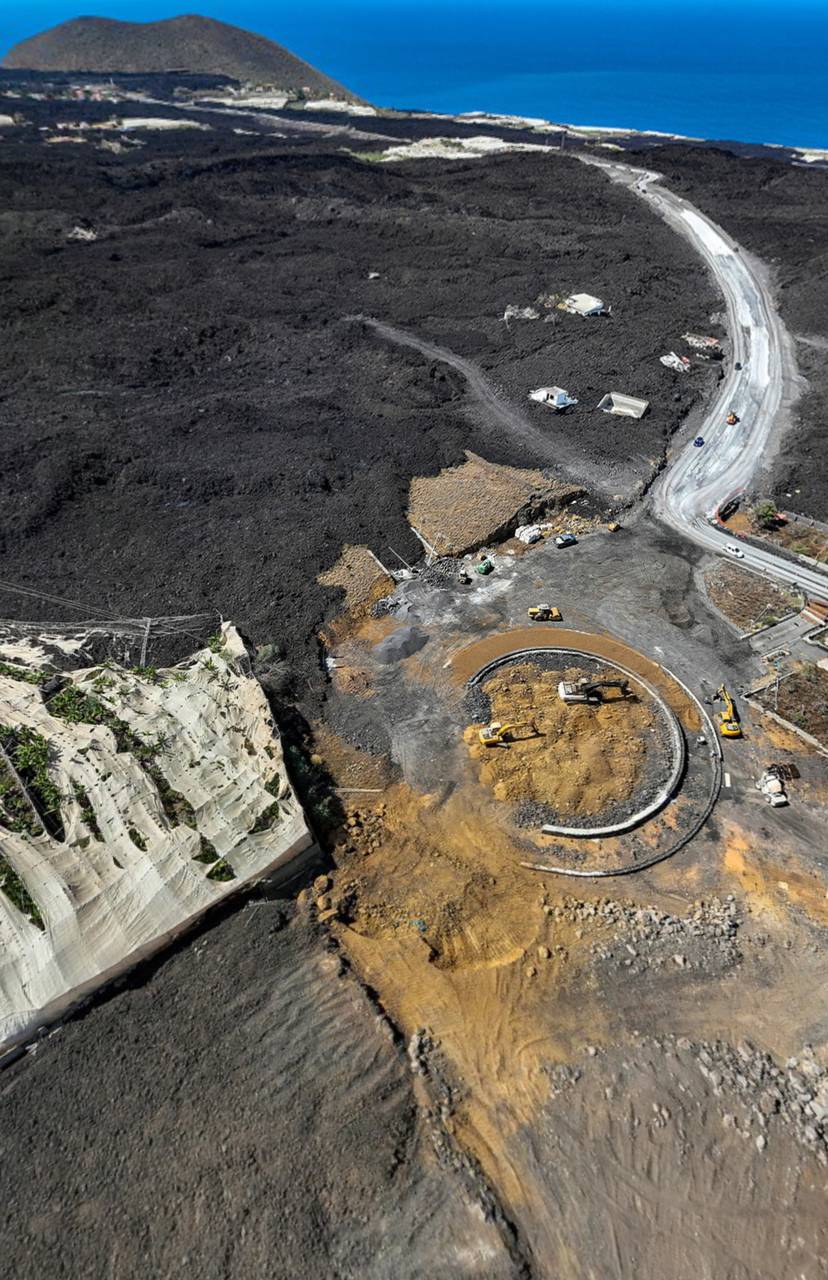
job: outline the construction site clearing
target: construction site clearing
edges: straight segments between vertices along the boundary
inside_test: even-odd
[[[658,713],[642,685],[622,691],[605,687],[619,672],[584,658],[574,665],[570,656],[549,651],[498,668],[474,690],[477,713],[498,724],[514,726],[507,740],[488,748],[473,724],[463,733],[473,760],[477,761],[479,781],[499,800],[513,806],[522,825],[533,819],[607,822],[620,813],[633,811],[647,786],[657,790],[669,771],[659,746]],[[571,705],[559,691],[565,682],[575,685],[580,677],[600,684],[595,701]]]

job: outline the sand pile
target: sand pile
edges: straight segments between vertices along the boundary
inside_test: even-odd
[[[516,740],[507,748],[481,746],[476,725],[465,732],[472,756],[479,761],[479,780],[493,791],[498,800],[514,802],[533,801],[553,807],[558,813],[594,817],[626,802],[643,782],[648,751],[654,744],[655,715],[640,686],[633,686],[634,697],[621,698],[617,690],[606,690],[607,700],[597,705],[563,703],[557,695],[559,679],[575,680],[584,674],[594,678],[616,679],[619,674],[608,667],[597,674],[585,667],[569,666],[564,673],[541,669],[531,662],[499,670],[485,685],[494,721],[516,724]]]

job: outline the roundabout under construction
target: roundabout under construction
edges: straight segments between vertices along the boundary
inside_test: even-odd
[[[504,632],[469,646],[454,657],[453,672],[467,684],[464,705],[472,722],[464,734],[481,783],[502,806],[519,839],[544,855],[523,864],[567,875],[594,876],[623,874],[665,859],[688,841],[709,815],[721,784],[721,758],[715,730],[699,701],[666,669],[608,636],[546,628]]]
[[[450,795],[475,809],[479,841],[502,840],[517,866],[569,876],[615,876],[638,870],[670,857],[688,842],[710,815],[721,785],[721,752],[716,731],[701,702],[666,667],[606,633],[542,625],[498,628],[469,643],[455,617],[432,612],[447,596],[429,589],[427,611],[417,584],[402,588],[403,607],[363,621],[346,636],[339,634],[333,676],[332,720],[338,707],[351,730],[359,722],[361,749],[384,756],[412,789],[440,808]]]

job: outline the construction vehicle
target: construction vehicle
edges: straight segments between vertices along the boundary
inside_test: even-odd
[[[739,738],[743,735],[739,720],[738,713],[732,698],[725,686],[721,685],[713,696],[715,701],[721,700],[724,704],[724,708],[718,714],[719,733],[721,737],[732,738]]]
[[[566,703],[581,703],[598,704],[603,701],[602,689],[618,688],[623,699],[629,695],[629,682],[624,679],[613,679],[590,681],[588,677],[581,677],[575,681],[561,681],[558,685],[558,694],[560,699]]]
[[[494,568],[494,564],[492,560],[489,556],[484,556],[475,567],[475,572],[480,575],[485,576],[492,572]]]
[[[789,803],[782,779],[783,773],[780,766],[772,765],[765,770],[756,784],[756,788],[763,794],[772,807],[780,807],[785,806]]]
[[[620,530],[621,526],[619,522],[615,521],[611,521],[606,526],[608,531],[612,532],[616,532]]]
[[[534,722],[519,722],[508,724],[503,724],[497,721],[492,721],[487,725],[480,728],[478,737],[481,744],[485,746],[507,746],[515,740],[515,734],[519,729],[527,727],[533,732],[528,736],[539,736]]]
[[[559,609],[549,604],[539,604],[528,607],[527,613],[530,620],[540,622],[561,621],[561,613]]]
[[[739,421],[738,416],[731,410],[727,415],[725,420],[727,425],[731,426],[736,425]]]

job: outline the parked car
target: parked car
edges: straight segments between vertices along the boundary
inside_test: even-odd
[[[574,534],[567,532],[555,537],[555,547],[562,548],[577,544],[578,541]]]
[[[694,439],[693,443],[695,447],[699,448],[703,447],[704,443],[704,439],[700,436],[699,436]]]
[[[735,558],[744,558],[744,552],[734,543],[729,543],[725,545],[725,552]]]

